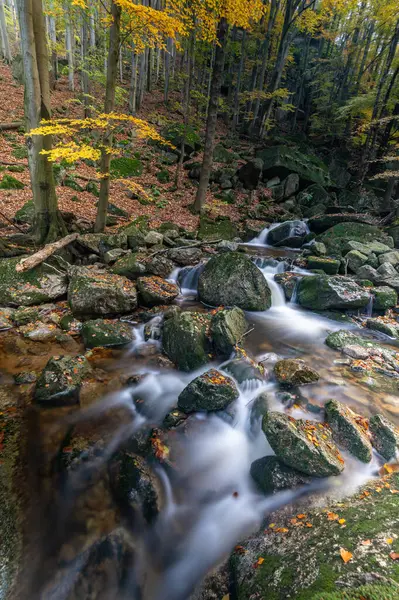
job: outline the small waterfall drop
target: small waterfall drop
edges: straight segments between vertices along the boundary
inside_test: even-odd
[[[278,261],[273,259],[255,258],[255,264],[262,272],[270,288],[272,299],[272,307],[274,308],[281,307],[286,305],[286,301],[284,293],[282,289],[274,279],[274,274],[284,272],[286,269],[286,263],[283,261]]]

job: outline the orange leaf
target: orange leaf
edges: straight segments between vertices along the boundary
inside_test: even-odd
[[[298,519],[302,519],[306,518],[306,514],[298,514],[297,517]]]
[[[260,557],[257,562],[256,564],[258,565],[262,565],[265,559],[262,557]]]
[[[343,548],[341,548],[340,551],[340,555],[345,564],[351,560],[352,556],[353,556],[351,552],[348,551]]]
[[[362,544],[362,545],[366,546],[371,545],[371,540],[367,539],[369,540],[365,540],[361,542]]]
[[[309,522],[307,522],[306,525],[306,527],[311,528],[314,526]]]
[[[393,560],[399,560],[399,553],[397,553],[393,552],[389,554],[390,558]]]
[[[338,519],[339,517],[339,515],[333,512],[328,512],[327,515],[328,520],[333,521]]]

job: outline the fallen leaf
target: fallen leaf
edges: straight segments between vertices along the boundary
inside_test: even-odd
[[[387,544],[391,545],[393,543],[393,539],[392,538],[388,538],[385,540]]]
[[[306,522],[306,527],[311,528],[314,526],[309,522]]]
[[[361,542],[362,545],[367,546],[371,545],[371,540],[367,539],[369,540],[365,540]]]
[[[338,523],[342,525],[347,521],[343,518],[342,518],[338,520]]]
[[[265,559],[262,557],[260,557],[257,562],[258,565],[262,565]]]
[[[341,548],[340,551],[340,555],[345,564],[351,560],[352,556],[353,556],[351,552],[348,551],[343,548]]]
[[[306,518],[306,514],[298,514],[297,517],[298,519],[302,519]]]
[[[399,560],[399,553],[397,553],[393,552],[389,554],[390,558],[393,560]]]
[[[275,523],[271,523],[270,525],[269,523],[269,528],[273,528],[277,525]]]
[[[228,595],[223,596],[222,600],[230,600],[230,594],[226,594]]]
[[[339,517],[339,515],[333,512],[328,512],[327,515],[328,520],[333,521],[338,519]]]

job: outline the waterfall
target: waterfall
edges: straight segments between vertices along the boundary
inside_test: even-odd
[[[271,292],[272,306],[274,308],[281,307],[286,305],[286,301],[284,293],[281,287],[274,279],[274,275],[277,273],[281,273],[285,271],[287,267],[286,263],[283,261],[278,261],[273,259],[255,258],[255,264],[260,270],[264,276],[267,282]]]

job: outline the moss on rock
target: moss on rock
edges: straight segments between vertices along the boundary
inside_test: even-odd
[[[82,325],[81,334],[86,348],[121,346],[130,343],[134,338],[134,334],[132,328],[126,323],[99,319],[87,321]]]
[[[166,354],[176,365],[180,369],[184,371],[189,371],[198,368],[210,361],[210,357],[211,345],[209,337],[210,316],[202,313],[187,312],[176,315],[165,322],[163,332],[163,350]]]
[[[227,355],[231,353],[234,347],[242,338],[247,328],[247,323],[244,312],[240,309],[234,306],[232,309],[226,309],[218,311],[212,318],[211,325],[211,336],[214,347],[217,353],[223,355]]]
[[[298,287],[298,303],[302,306],[314,310],[342,309],[363,308],[368,304],[370,297],[369,291],[347,277],[317,275],[315,276],[303,277],[300,281]]]
[[[325,413],[327,421],[331,428],[333,433],[333,438],[337,444],[344,448],[361,461],[367,463],[371,461],[372,455],[372,448],[367,433],[366,425],[363,419],[354,413],[346,406],[336,400],[329,400],[325,406]]]
[[[193,380],[188,385],[180,394],[178,400],[178,409],[186,413],[190,413],[200,411],[216,411],[225,409],[229,404],[238,398],[239,394],[238,390],[233,380],[215,369],[211,369]]]
[[[74,315],[98,315],[109,316],[128,313],[133,311],[137,306],[137,296],[135,284],[128,279],[115,274],[93,271],[85,269],[78,271],[72,275],[68,289],[68,300]]]
[[[90,365],[84,356],[71,357],[69,356],[58,356],[50,358],[37,381],[34,393],[34,400],[39,403],[47,405],[55,405],[74,404],[79,402],[79,390],[84,377],[90,373],[91,369]]]

